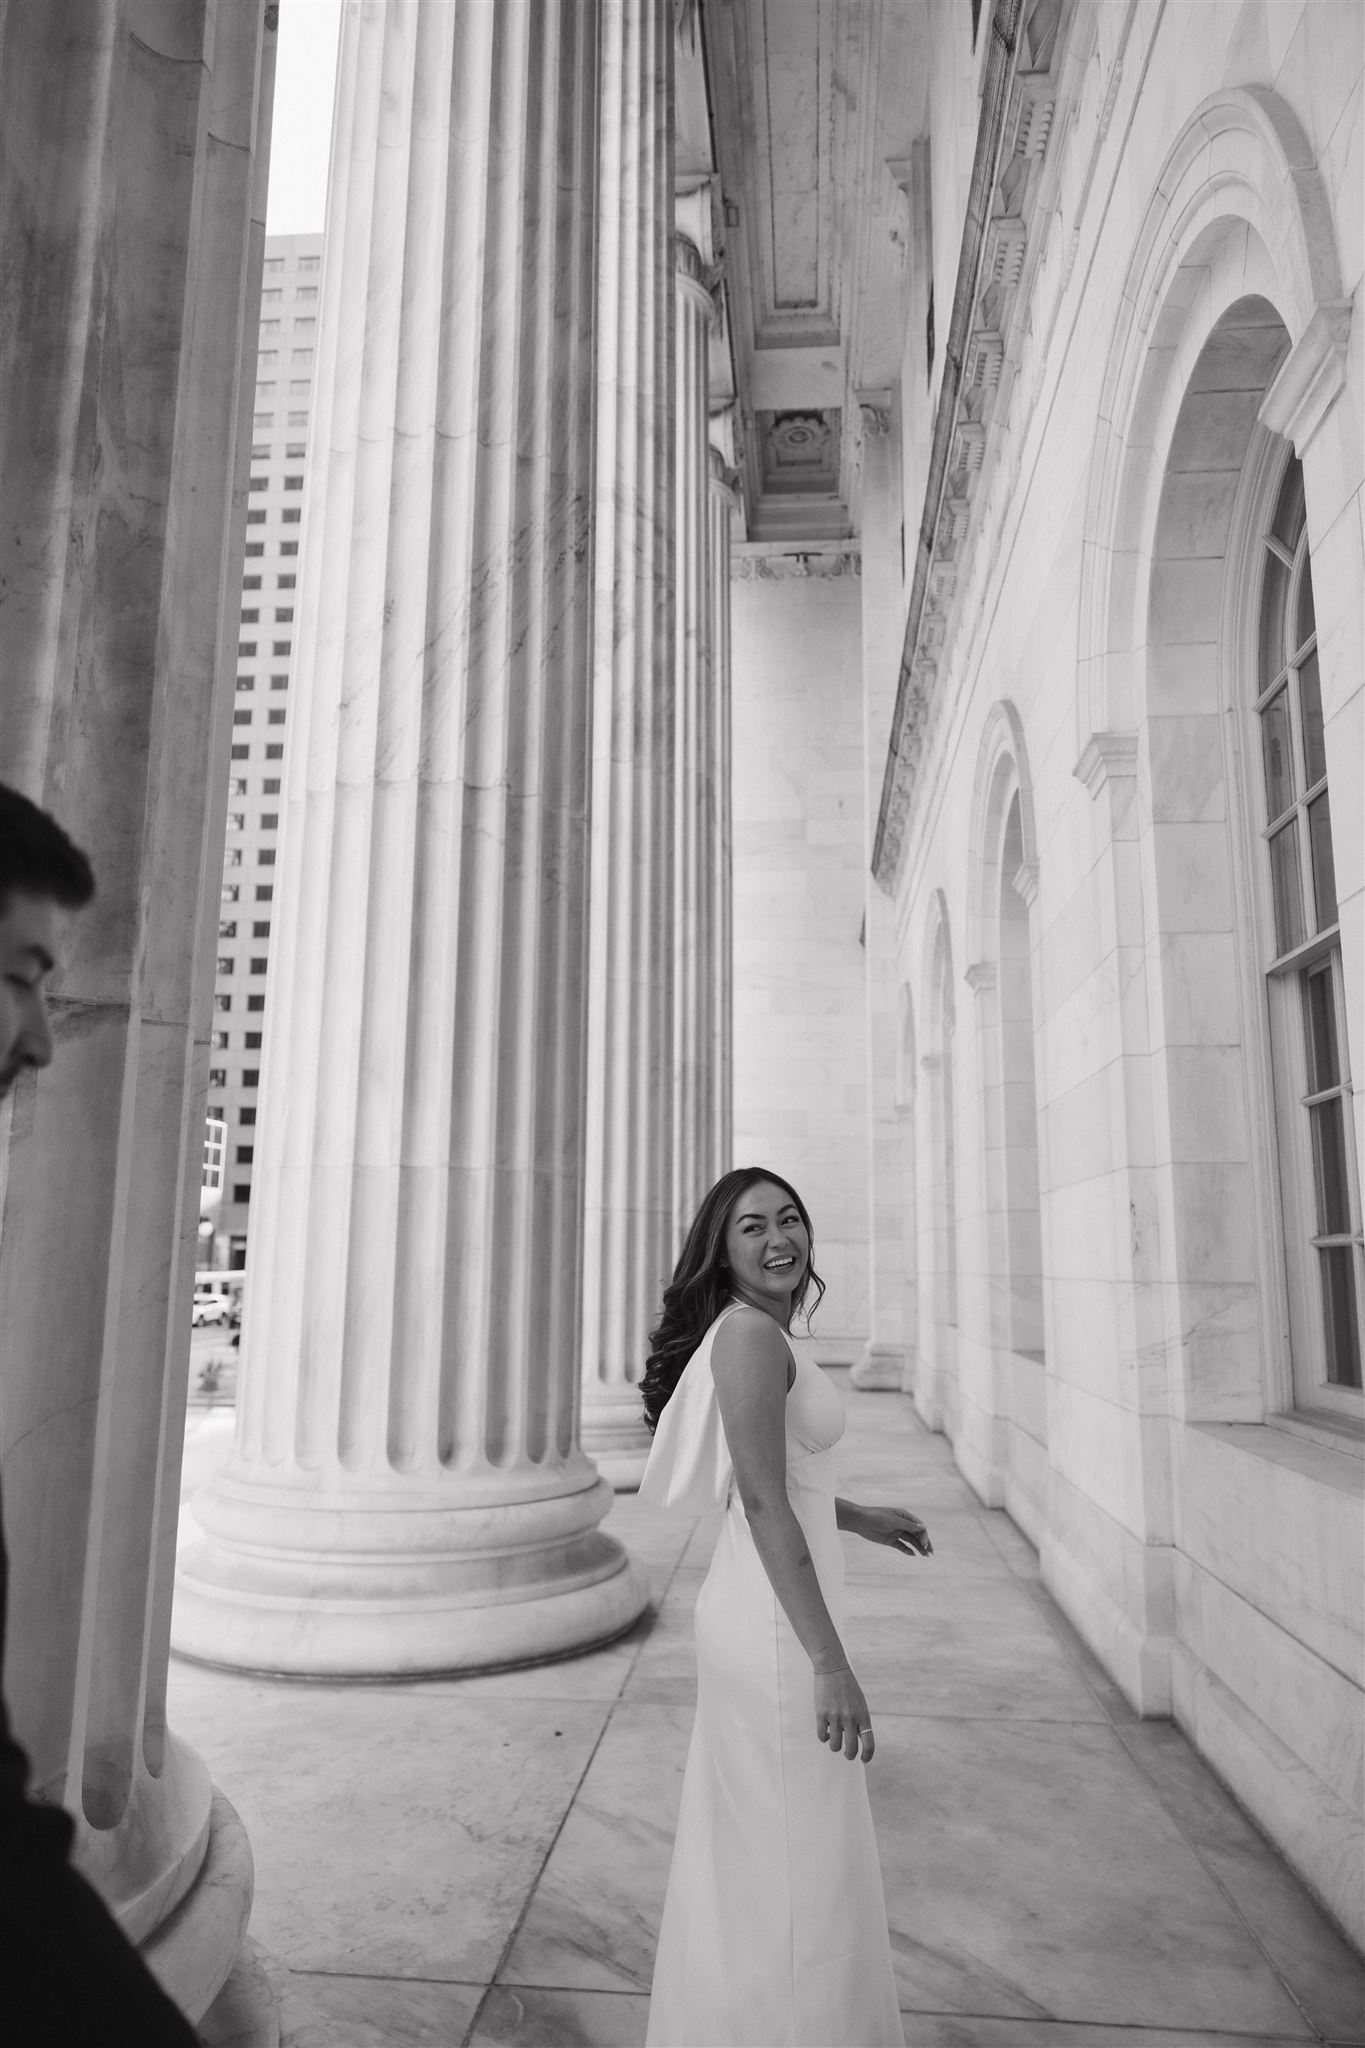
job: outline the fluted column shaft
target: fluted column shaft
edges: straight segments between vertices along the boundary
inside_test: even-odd
[[[715,1173],[714,922],[716,880],[714,853],[716,810],[712,652],[710,473],[708,438],[708,350],[714,310],[701,254],[687,236],[675,234],[677,298],[676,487],[677,532],[675,662],[676,803],[674,918],[674,979],[673,1198],[675,1251]]]
[[[671,1267],[672,867],[674,822],[672,700],[674,283],[671,241],[673,28],[669,0],[604,0],[599,173],[596,536],[588,1045],[586,1101],[582,1448],[618,1489],[637,1485],[650,1445],[637,1387],[661,1289]]]
[[[869,1331],[866,1345],[850,1376],[856,1389],[912,1389],[917,1284],[912,1144],[926,1142],[927,1119],[915,1127],[915,1044],[913,1015],[901,1002],[896,910],[872,875],[872,852],[904,631],[900,524],[903,506],[890,394],[879,394],[861,409],[862,461],[862,681],[866,855],[864,871],[864,967],[866,992],[868,1101]]]
[[[56,1056],[50,1073],[22,1080],[1,1120],[0,1441],[10,1573],[4,1690],[39,1793],[75,1816],[78,1860],[179,2002],[198,2019],[231,1969],[252,1895],[246,1837],[198,1758],[166,1728],[166,1680],[237,630],[235,587],[243,542],[251,378],[258,322],[273,45],[261,8],[170,10],[135,0],[0,9],[0,115],[5,133],[2,435],[6,675],[0,775],[54,812],[93,860],[98,896],[70,924],[52,994]]]
[[[731,697],[731,540],[736,498],[734,482],[720,450],[709,448],[709,490],[708,495],[711,676],[711,772],[714,790],[714,819],[712,831],[711,999],[712,1091],[711,1175],[717,1176],[732,1164],[733,1124],[733,947]]]
[[[380,9],[349,0],[343,18],[323,282],[316,460],[305,515],[299,703],[291,750],[252,1241],[235,1453],[194,1509],[204,1534],[182,1562],[175,1640],[194,1656],[284,1672],[372,1674],[485,1666],[558,1653],[620,1632],[641,1609],[647,1588],[621,1548],[596,1529],[612,1497],[576,1443],[580,1364],[593,508],[593,277],[599,0],[394,0]]]

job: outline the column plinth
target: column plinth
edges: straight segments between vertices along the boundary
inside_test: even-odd
[[[282,838],[234,1454],[196,1500],[180,1566],[174,1643],[186,1656],[285,1675],[372,1676],[485,1668],[563,1655],[620,1634],[646,1604],[646,1578],[599,1525],[613,1496],[577,1444],[582,1323],[593,560],[594,215],[600,0],[565,0],[545,11],[497,0],[407,0],[344,14],[324,265],[315,461],[307,483],[301,580],[301,661]]]

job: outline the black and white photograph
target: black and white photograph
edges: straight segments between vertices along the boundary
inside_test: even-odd
[[[1365,2048],[1365,0],[0,0],[0,2039],[7,2048]]]

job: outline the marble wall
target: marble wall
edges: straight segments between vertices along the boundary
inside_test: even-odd
[[[868,1266],[866,1003],[862,928],[865,878],[860,579],[854,553],[783,556],[748,546],[736,550],[732,582],[734,918],[734,1162],[765,1164],[793,1181],[813,1216],[817,1267],[830,1290],[814,1324],[815,1357],[852,1364],[861,1356],[869,1331]]]
[[[1004,354],[969,523],[955,544],[896,894],[898,934],[891,965],[918,1004],[933,1005],[933,951],[946,920],[954,949],[957,1314],[952,1389],[935,1393],[924,1361],[917,1382],[982,1499],[1003,1501],[1041,1547],[1045,1578],[1142,1713],[1174,1713],[1347,1925],[1360,1921],[1361,1696],[1359,1445],[1348,1416],[1294,1416],[1283,1303],[1285,1260],[1266,1045],[1261,844],[1248,807],[1258,772],[1244,671],[1254,593],[1255,514],[1292,442],[1304,465],[1323,673],[1348,1015],[1362,1016],[1361,775],[1360,590],[1361,21],[1358,10],[1329,5],[1183,9],[1136,18],[1114,5],[1084,11],[1041,72],[1015,90],[1056,105],[1027,231],[1019,326],[996,306]],[[1000,765],[1031,816],[1007,845],[995,779]],[[921,1299],[934,1292],[935,1232],[920,1225]],[[1031,1063],[1017,1032],[1032,1005]]]

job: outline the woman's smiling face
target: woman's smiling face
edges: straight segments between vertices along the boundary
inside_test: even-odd
[[[809,1233],[788,1190],[766,1179],[745,1190],[735,1201],[726,1226],[724,1251],[735,1294],[787,1322],[794,1293],[799,1289],[808,1271],[811,1247]]]

